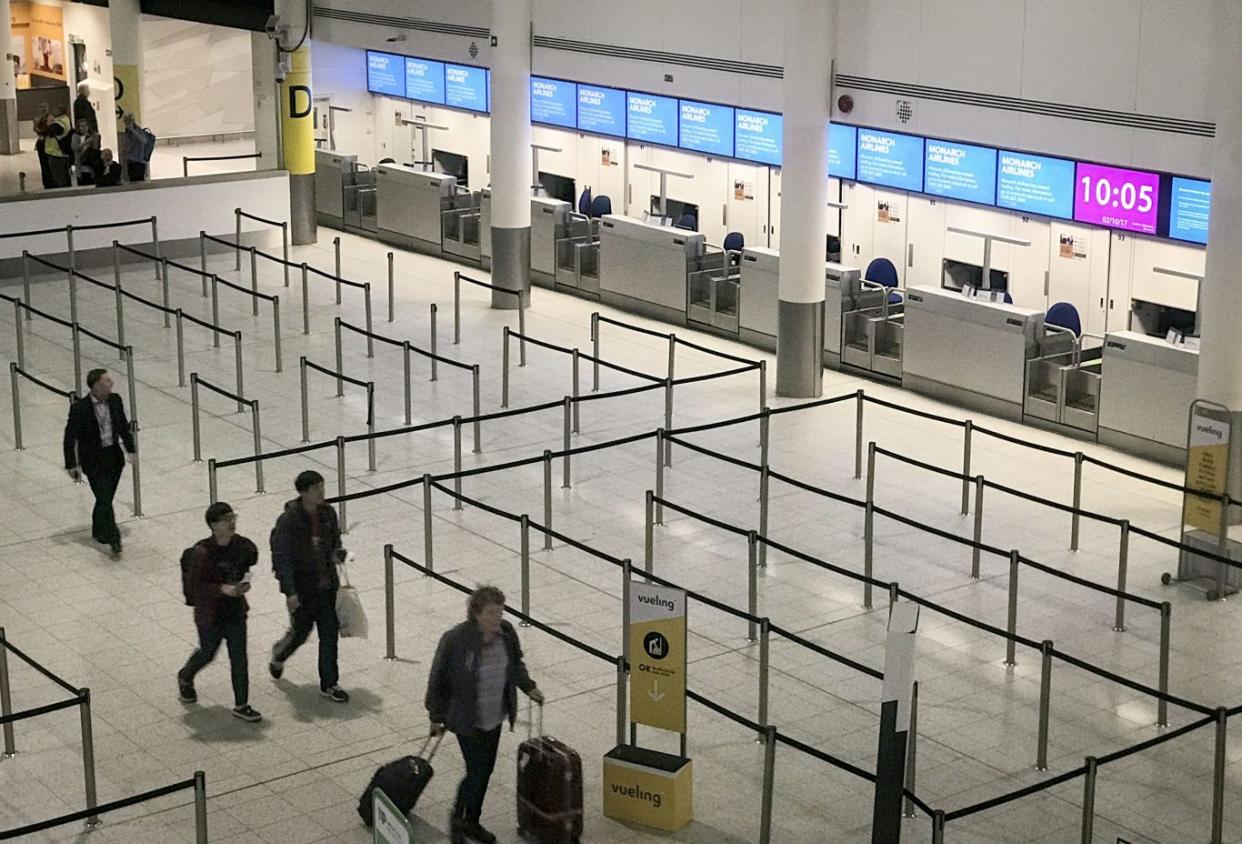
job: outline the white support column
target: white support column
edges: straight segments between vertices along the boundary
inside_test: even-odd
[[[16,83],[13,60],[9,58],[13,51],[11,29],[9,25],[11,18],[11,0],[0,0],[0,21],[4,22],[0,29],[0,56],[4,59],[0,66],[0,155],[11,155],[20,152],[16,100]]]
[[[521,291],[523,298],[529,297],[530,283],[531,128],[529,93],[531,61],[531,0],[492,0],[491,101],[491,155],[492,273],[493,283],[508,290]],[[493,308],[513,309],[518,307],[517,297],[493,291],[492,304]]]
[[[141,37],[141,13],[139,0],[108,0],[109,24],[112,48],[115,106],[119,132],[121,114],[126,112],[133,113],[137,125],[142,125],[142,108],[143,61]]]
[[[808,398],[822,396],[823,314],[824,308],[827,219],[827,137],[830,114],[833,0],[785,0],[783,108],[784,122],[782,163],[781,232],[776,387],[777,395]]]
[[[1214,55],[1212,75],[1218,89],[1209,101],[1214,104],[1216,128],[1213,157],[1211,214],[1204,281],[1199,285],[1199,312],[1202,341],[1199,356],[1198,397],[1224,405],[1232,411],[1234,436],[1229,491],[1234,497],[1242,497],[1242,391],[1242,342],[1237,327],[1242,324],[1242,289],[1236,283],[1237,266],[1242,266],[1242,243],[1235,234],[1242,223],[1242,102],[1236,94],[1242,83],[1242,52],[1237,49],[1237,34],[1242,31],[1242,4],[1234,0],[1216,0],[1213,13]]]

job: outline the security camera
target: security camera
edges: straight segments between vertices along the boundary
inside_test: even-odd
[[[388,43],[396,43],[403,42],[407,41],[407,36],[403,33],[390,37],[386,39]]]
[[[265,33],[271,38],[277,37],[276,36],[282,21],[278,15],[272,14],[274,15],[269,16],[264,26]]]

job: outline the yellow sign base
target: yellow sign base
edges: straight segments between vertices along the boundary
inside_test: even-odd
[[[606,817],[671,832],[680,830],[693,820],[693,772],[691,759],[621,744],[605,755],[603,762],[603,812]]]

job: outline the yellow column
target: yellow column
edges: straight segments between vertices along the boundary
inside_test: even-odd
[[[315,208],[315,152],[311,79],[311,53],[308,41],[289,55],[291,66],[281,85],[281,135],[284,166],[290,175],[290,201],[291,239],[294,244],[313,244],[317,238]]]

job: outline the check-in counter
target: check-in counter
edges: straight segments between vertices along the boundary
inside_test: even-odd
[[[321,149],[315,149],[315,191],[316,215],[319,222],[332,227],[341,228],[344,224],[344,189],[347,184],[352,184],[357,164],[357,155],[347,155]]]
[[[1039,341],[1044,334],[1044,312],[973,298],[935,287],[920,286],[907,289],[904,316],[903,386],[956,403],[1015,420],[1022,419],[1027,361],[1039,355]]]
[[[441,212],[447,199],[455,194],[456,178],[452,175],[422,171],[398,165],[379,165],[375,170],[377,228],[381,239],[421,253],[441,255]]]
[[[1163,338],[1128,331],[1107,334],[1103,349],[1098,438],[1101,443],[1170,463],[1184,463],[1189,408],[1196,395],[1198,371],[1198,352],[1183,345],[1172,345]]]
[[[687,310],[687,271],[696,257],[705,253],[705,235],[679,229],[657,226],[623,216],[607,215],[600,220],[599,274],[601,302],[676,324],[684,324]]]
[[[779,251],[764,247],[748,247],[742,251],[739,325],[739,340],[769,350],[775,350],[779,304]],[[835,368],[839,367],[841,355],[841,330],[842,314],[858,307],[861,272],[857,269],[828,261],[825,265],[824,353],[824,363]]]
[[[530,247],[532,283],[550,288],[554,286],[556,267],[556,241],[566,236],[572,206],[565,201],[542,197],[532,197],[531,202],[531,243]],[[490,187],[480,192],[480,230],[479,234],[480,262],[483,269],[490,270],[492,263],[492,242],[491,233],[492,205]]]

